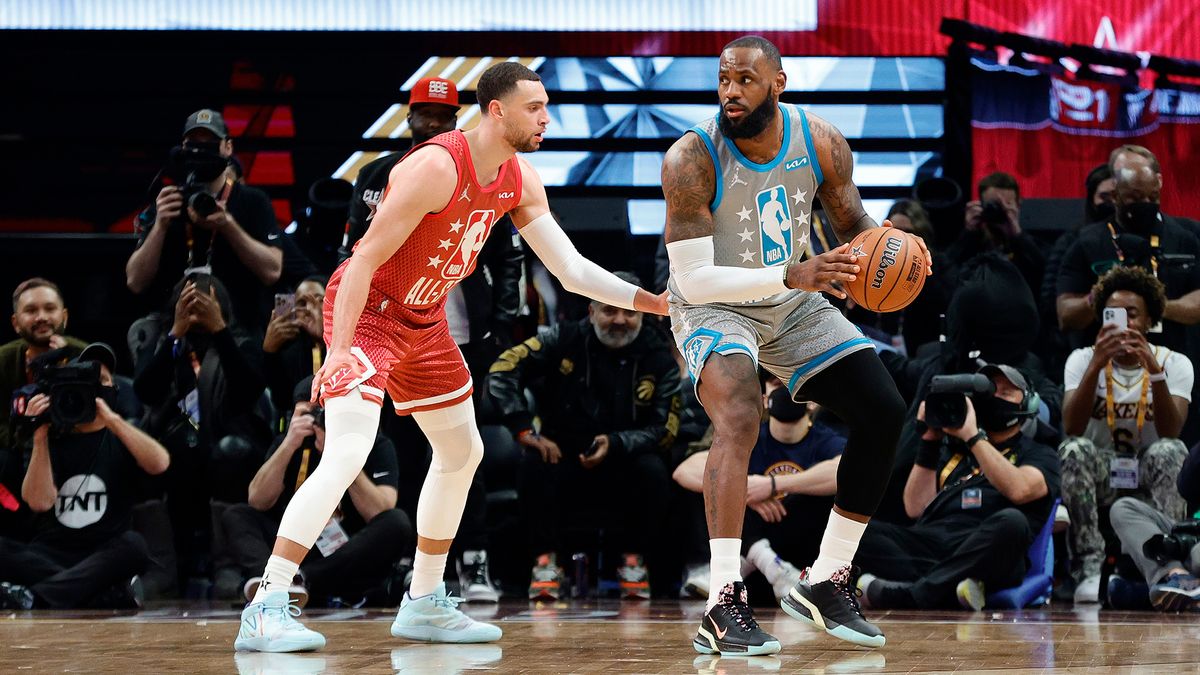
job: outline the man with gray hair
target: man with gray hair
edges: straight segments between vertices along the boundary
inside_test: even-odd
[[[671,485],[666,456],[679,427],[680,373],[666,342],[656,329],[643,324],[643,313],[593,301],[584,320],[557,325],[502,353],[490,370],[486,386],[507,426],[526,450],[519,482],[520,501],[529,526],[529,553],[536,558],[529,596],[556,599],[563,593],[563,574],[556,562],[560,525],[594,516],[625,529],[618,572],[623,597],[650,598],[650,587],[645,556],[654,557],[654,542],[661,538]],[[523,388],[531,389],[541,427],[535,427]],[[616,272],[616,276],[635,285],[639,281],[629,272]]]

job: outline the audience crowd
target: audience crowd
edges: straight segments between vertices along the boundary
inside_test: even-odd
[[[1146,148],[1122,145],[1080,182],[1087,195],[1079,222],[1063,223],[1054,237],[1022,230],[1021,185],[1005,172],[983,177],[950,245],[934,251],[935,271],[918,303],[889,316],[837,302],[876,344],[909,407],[889,490],[857,553],[867,607],[983,609],[992,593],[1020,585],[1036,565],[1047,532],[1056,532],[1056,599],[1173,611],[1199,609],[1200,431],[1192,391],[1200,341],[1200,223],[1162,212],[1158,198],[1166,175]],[[319,213],[290,235],[279,229],[266,194],[241,182],[222,115],[202,109],[189,116],[160,188],[136,220],[138,239],[126,265],[127,287],[150,311],[129,328],[127,346],[93,343],[68,331],[68,303],[48,270],[12,289],[14,339],[0,350],[0,608],[131,607],[154,597],[237,599],[252,596],[285,504],[320,462],[324,446],[324,412],[309,400],[311,379],[324,360],[325,282],[338,260],[335,244],[349,216],[353,232],[341,242],[345,257],[374,214],[377,188],[321,185]],[[700,485],[712,431],[662,320],[593,301],[583,316],[560,317],[553,307],[565,292],[549,286],[508,225],[493,236],[477,270],[448,302],[451,329],[473,372],[486,459],[474,481],[448,581],[472,603],[613,593],[624,598],[708,596],[707,545]],[[790,396],[776,379],[763,375],[764,417],[748,471],[742,572],[757,603],[785,593],[814,559],[834,492],[845,436],[836,415]],[[293,596],[325,607],[396,604],[412,565],[416,498],[430,451],[416,427],[399,417],[383,425],[367,462],[294,579]],[[916,200],[901,200],[888,212],[894,226],[921,235],[934,249],[939,227]],[[409,123],[431,135],[453,124],[454,100],[414,104]],[[809,255],[831,243],[818,212]],[[132,370],[117,373],[118,353],[127,349]]]

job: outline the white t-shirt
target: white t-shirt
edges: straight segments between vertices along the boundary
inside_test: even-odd
[[[1140,440],[1137,431],[1137,409],[1146,372],[1143,367],[1125,368],[1113,362],[1115,430],[1110,430],[1107,423],[1106,398],[1106,377],[1103,370],[1097,379],[1097,387],[1093,397],[1090,417],[1083,436],[1091,441],[1099,448],[1115,448],[1119,452],[1142,451],[1159,438],[1154,422],[1153,385],[1147,390],[1147,409]],[[1151,345],[1156,361],[1166,373],[1168,389],[1172,395],[1182,397],[1190,402],[1194,376],[1193,366],[1187,357],[1159,345]],[[1068,392],[1078,388],[1094,352],[1094,346],[1074,350],[1067,359],[1064,375],[1064,389]]]

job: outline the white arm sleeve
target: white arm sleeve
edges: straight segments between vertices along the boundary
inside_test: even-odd
[[[690,304],[702,304],[716,302],[744,302],[765,298],[788,290],[784,282],[785,266],[770,268],[752,269],[715,265],[713,237],[707,236],[668,243],[666,246],[670,263],[671,278],[685,301]]]
[[[581,255],[549,212],[529,222],[517,231],[546,267],[563,285],[566,290],[580,294],[606,304],[628,309],[635,309],[633,303],[638,287],[625,282]]]

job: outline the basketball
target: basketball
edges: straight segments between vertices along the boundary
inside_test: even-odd
[[[911,304],[922,290],[926,275],[926,261],[920,246],[913,236],[901,230],[889,227],[875,227],[859,234],[850,242],[851,252],[858,256],[857,263],[862,270],[855,281],[843,285],[844,289],[857,305],[876,312],[895,312]]]

